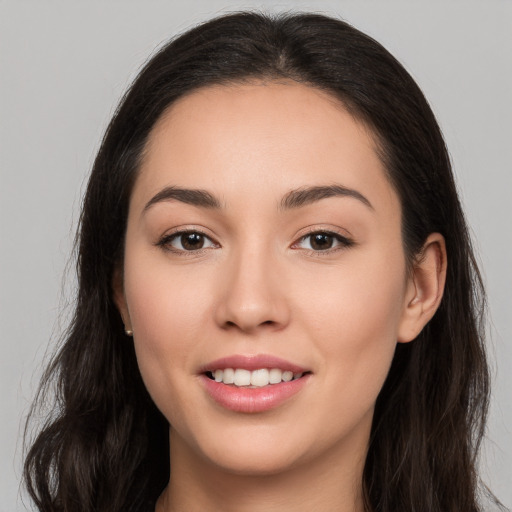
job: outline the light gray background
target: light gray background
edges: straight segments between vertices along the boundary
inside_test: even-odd
[[[72,273],[63,287],[62,278],[69,253],[84,182],[104,129],[122,92],[153,49],[168,37],[218,13],[245,8],[313,10],[340,15],[384,44],[412,73],[428,97],[444,131],[450,149],[463,201],[475,236],[486,279],[493,322],[491,348],[496,367],[491,416],[482,475],[507,506],[512,506],[512,374],[512,149],[512,2],[508,0],[397,1],[393,0],[250,2],[232,2],[228,0],[148,1],[100,1],[0,0],[0,330],[1,334],[0,381],[1,408],[0,433],[0,512],[25,510],[19,490],[22,421],[35,390],[49,338],[58,330],[58,312],[73,286]]]

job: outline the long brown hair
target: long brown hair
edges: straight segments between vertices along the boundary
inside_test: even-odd
[[[488,407],[489,379],[484,346],[485,297],[442,134],[427,101],[409,74],[380,44],[341,20],[309,14],[265,15],[247,12],[218,17],[189,31],[168,43],[148,62],[122,100],[108,128],[93,167],[83,205],[76,245],[78,285],[75,313],[61,347],[46,372],[38,395],[40,403],[55,398],[49,417],[32,444],[25,461],[25,479],[30,495],[40,511],[136,511],[149,509],[169,478],[168,424],[148,396],[138,370],[134,350],[127,338],[113,300],[111,286],[114,270],[122,261],[129,199],[146,141],[159,116],[178,98],[200,87],[256,79],[291,79],[329,92],[374,133],[389,179],[401,200],[404,250],[410,264],[431,232],[440,232],[446,240],[449,265],[444,298],[437,313],[413,343],[398,345],[389,375],[377,401],[363,481],[367,510],[377,512],[479,512],[476,464]]]

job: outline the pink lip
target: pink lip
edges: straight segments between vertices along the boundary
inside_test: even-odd
[[[201,382],[209,396],[216,402],[223,407],[230,410],[243,413],[254,413],[263,412],[278,407],[294,395],[300,391],[309,380],[312,374],[307,374],[300,378],[289,382],[283,382],[258,388],[242,388],[217,382],[202,374],[200,377]]]
[[[282,359],[268,355],[245,356],[235,355],[216,360],[203,366],[199,378],[207,394],[218,404],[224,408],[237,412],[246,413],[255,413],[267,411],[278,407],[300,391],[310,379],[311,374],[307,373],[300,378],[287,382],[282,382],[278,384],[270,384],[266,386],[257,388],[237,387],[233,385],[227,385],[209,378],[205,373],[220,369],[227,368],[253,370],[264,368],[277,368],[295,373],[304,373],[308,371],[304,368]]]

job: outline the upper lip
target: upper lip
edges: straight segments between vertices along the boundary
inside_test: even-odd
[[[200,369],[200,373],[210,372],[218,369],[222,370],[227,368],[238,369],[244,369],[252,371],[265,368],[269,369],[276,368],[285,371],[291,371],[294,373],[304,373],[308,370],[298,365],[284,359],[268,354],[260,354],[256,355],[234,355],[223,357],[203,365]]]

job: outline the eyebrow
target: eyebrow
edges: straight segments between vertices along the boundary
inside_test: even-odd
[[[373,210],[373,207],[368,199],[359,192],[341,185],[330,185],[326,186],[314,186],[296,189],[289,192],[283,197],[280,204],[280,208],[284,210],[296,209],[330,197],[351,197],[356,199],[368,207]],[[175,200],[180,202],[207,209],[221,209],[221,202],[213,194],[205,190],[197,189],[187,189],[174,186],[170,186],[161,190],[146,203],[143,212],[145,212],[157,203]]]
[[[163,189],[150,199],[145,206],[143,211],[145,212],[154,205],[158,203],[174,200],[184,203],[203,208],[212,209],[220,209],[221,207],[220,201],[212,194],[206,190],[194,189],[186,189],[172,186]]]
[[[331,185],[327,186],[315,186],[297,189],[291,191],[284,196],[281,202],[281,208],[285,210],[293,209],[302,207],[326,198],[335,197],[351,197],[358,200],[368,207],[373,210],[373,206],[367,198],[359,192],[341,185]]]

